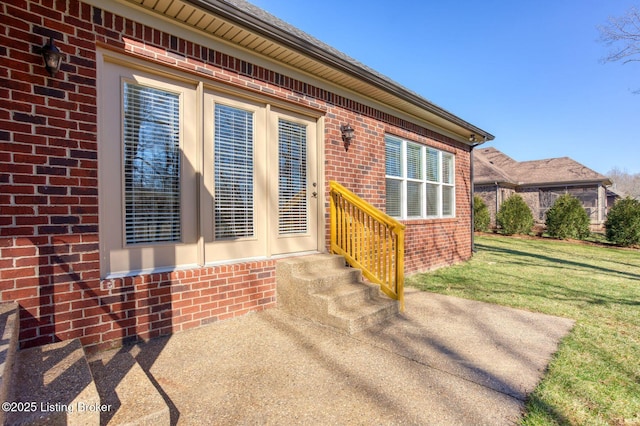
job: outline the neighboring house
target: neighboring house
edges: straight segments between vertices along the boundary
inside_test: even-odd
[[[22,347],[34,346],[79,337],[84,345],[98,348],[153,337],[276,306],[276,261],[291,256],[329,250],[329,182],[336,181],[405,224],[405,272],[416,272],[465,260],[471,256],[471,152],[477,141],[492,140],[493,136],[295,28],[242,0],[97,0],[23,1],[2,4],[3,45],[0,49],[3,102],[0,106],[0,300],[20,303]],[[63,55],[62,67],[50,77],[44,67],[41,49],[51,36]],[[346,151],[341,128],[351,126],[355,134]]]
[[[615,203],[618,200],[626,197],[627,195],[623,192],[615,188],[615,182],[613,182],[613,186],[607,187],[606,191],[607,205],[607,213],[608,215],[610,209]]]
[[[605,221],[608,207],[616,196],[606,189],[612,184],[608,178],[567,157],[521,162],[516,161],[495,148],[482,148],[474,151],[473,165],[474,192],[486,202],[491,215],[491,224],[495,227],[495,218],[501,204],[514,193],[520,194],[531,209],[536,223],[544,224],[548,210],[559,196],[567,193],[579,199],[589,215],[592,226],[596,228],[601,227]]]

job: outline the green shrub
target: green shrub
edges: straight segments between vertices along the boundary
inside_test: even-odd
[[[490,214],[487,206],[483,199],[479,195],[474,195],[474,230],[476,231],[487,232],[489,228],[490,222]]]
[[[591,234],[589,229],[590,221],[588,214],[578,199],[568,194],[565,194],[556,199],[553,205],[547,212],[546,222],[547,232],[550,236],[562,239],[572,238],[575,239],[585,239]]]
[[[533,216],[531,210],[522,197],[518,194],[514,194],[502,203],[496,217],[497,224],[501,228],[501,232],[507,235],[518,234],[528,234],[533,226]]]
[[[606,234],[606,238],[613,243],[624,246],[640,245],[640,201],[627,197],[616,202],[608,214],[605,224]]]

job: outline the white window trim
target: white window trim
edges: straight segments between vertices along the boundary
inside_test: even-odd
[[[395,218],[402,220],[456,218],[456,188],[455,181],[456,177],[455,170],[456,165],[455,158],[455,154],[424,145],[395,136],[391,135],[385,135],[385,143],[389,138],[401,143],[401,161],[400,168],[401,176],[385,175],[385,179],[395,180],[401,182],[401,196],[400,205],[401,215]],[[408,216],[408,201],[407,200],[408,188],[407,182],[419,182],[422,187],[421,191],[422,195],[421,212],[420,216]],[[421,179],[408,178],[407,155],[407,145],[420,146],[421,166]],[[432,150],[438,152],[438,171],[439,181],[428,180],[427,169],[427,150]],[[427,215],[427,185],[437,185],[438,211],[436,215]],[[452,195],[452,210],[451,214],[443,215],[443,187],[449,187],[453,188]],[[452,162],[452,183],[444,183],[443,164],[443,160],[444,156],[451,156]]]

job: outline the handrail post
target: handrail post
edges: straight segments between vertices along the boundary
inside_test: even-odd
[[[335,195],[333,189],[330,189],[329,196],[330,194],[330,251],[334,251],[334,246],[337,246],[337,219],[338,221],[336,202],[334,198]]]
[[[400,309],[403,313],[405,309],[404,296],[404,229],[401,229],[397,234],[397,252],[396,272],[397,276],[396,277],[398,300],[400,304]]]

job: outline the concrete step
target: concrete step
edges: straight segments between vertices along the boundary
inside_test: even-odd
[[[378,294],[378,288],[371,285],[355,281],[337,283],[321,291],[316,292],[311,295],[321,299],[327,303],[327,308],[331,311],[337,306],[345,306],[358,305],[365,302]]]
[[[93,374],[98,392],[102,403],[108,405],[110,410],[101,412],[100,425],[136,425],[141,426],[170,425],[170,411],[168,406],[145,372],[132,355],[123,349],[99,353],[92,356],[89,365]]]
[[[14,302],[10,303],[0,303],[0,403],[7,402],[11,402],[12,396],[11,391],[13,384],[12,380],[19,339],[19,313],[17,303]],[[0,425],[4,424],[5,416],[4,410],[0,410]]]
[[[328,270],[345,267],[346,265],[345,260],[342,256],[327,254],[315,254],[317,255],[312,255],[288,258],[283,260],[282,263],[287,265],[292,274],[300,275],[309,274],[324,273]]]
[[[385,296],[376,296],[359,305],[355,305],[351,304],[333,307],[333,316],[340,318],[345,322],[343,328],[352,334],[362,331],[382,322],[398,314],[399,312],[399,307],[396,301]]]
[[[101,403],[81,342],[75,339],[19,351],[16,359],[13,394],[10,402],[16,410],[6,413],[5,424],[18,425],[100,425],[100,412],[109,408]]]
[[[307,272],[301,273],[296,275],[296,285],[303,286],[311,293],[318,293],[330,291],[336,286],[347,284],[356,283],[361,281],[361,272],[360,270],[342,266],[332,268],[325,268],[324,270],[311,273]]]
[[[276,274],[279,307],[293,314],[344,330],[350,333],[355,333],[374,325],[398,313],[399,309],[397,301],[391,299],[381,293],[377,286],[363,283],[361,271],[346,266],[343,257],[332,255],[314,255],[285,259],[277,263]]]

